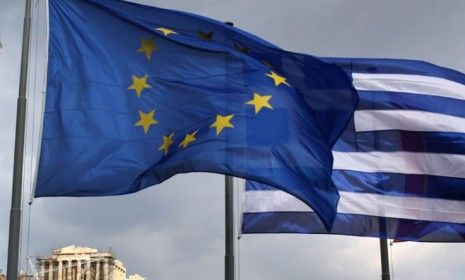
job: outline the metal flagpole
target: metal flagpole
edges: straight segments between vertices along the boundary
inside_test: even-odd
[[[390,280],[389,263],[388,249],[387,245],[388,241],[384,238],[380,238],[380,247],[381,269],[382,273],[381,275],[381,279],[384,280]],[[384,232],[387,236],[387,230],[386,219],[380,216],[379,221],[379,231],[381,236]]]
[[[235,272],[234,241],[234,202],[233,176],[225,176],[225,280],[234,280],[235,276]]]
[[[19,248],[21,212],[22,178],[25,135],[26,107],[26,98],[27,76],[30,40],[31,18],[31,10],[32,4],[31,0],[26,0],[23,33],[22,50],[19,92],[17,102],[16,130],[15,135],[14,165],[13,173],[12,196],[10,215],[9,242],[8,247],[7,276],[7,280],[17,280],[18,272]]]
[[[390,280],[389,264],[388,249],[388,243],[387,239],[380,238],[380,243],[381,263],[382,272],[381,279],[383,280]]]
[[[235,268],[234,245],[235,245],[234,240],[234,197],[233,176],[225,176],[225,280],[235,280]],[[231,22],[226,22],[224,23],[231,26],[235,25]]]

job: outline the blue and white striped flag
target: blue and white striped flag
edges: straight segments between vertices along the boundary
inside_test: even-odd
[[[333,179],[340,193],[337,216],[332,231],[328,232],[311,209],[297,199],[284,192],[252,182],[247,182],[243,207],[242,233],[326,233],[363,236],[381,237],[398,240],[457,242],[465,242],[465,75],[456,71],[419,61],[383,59],[348,59],[334,58],[326,60],[340,64],[351,76],[360,98],[360,104],[350,124],[333,148],[334,162]]]

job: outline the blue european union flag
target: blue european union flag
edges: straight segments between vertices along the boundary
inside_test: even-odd
[[[283,190],[303,200],[329,225],[334,217],[338,194],[331,180],[332,157],[331,147],[353,114],[357,101],[354,89],[343,70],[334,65],[325,63],[310,56],[284,51],[248,33],[214,20],[186,13],[161,9],[115,0],[101,1],[49,0],[50,26],[48,80],[41,151],[35,196],[100,196],[132,193],[161,182],[179,173],[208,172],[226,174],[258,181]]]

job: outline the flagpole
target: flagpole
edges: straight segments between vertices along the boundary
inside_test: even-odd
[[[235,280],[235,268],[234,245],[235,245],[234,241],[234,200],[233,177],[231,176],[225,176],[225,280]],[[234,26],[233,22],[225,22],[226,25]]]
[[[385,238],[379,237],[380,243],[380,248],[381,270],[381,279],[384,280],[390,280],[389,263],[388,248],[387,239]],[[380,236],[385,235],[387,236],[387,227],[386,222],[387,224],[386,218],[382,217],[384,218],[379,218],[379,228]]]
[[[384,280],[390,280],[389,264],[388,249],[388,243],[387,239],[381,238],[380,239],[380,244],[381,264],[382,272],[381,279]]]
[[[8,247],[7,274],[7,280],[17,280],[19,255],[20,226],[21,224],[21,207],[22,185],[23,162],[25,135],[26,107],[26,96],[27,78],[30,40],[31,18],[31,10],[32,4],[31,0],[26,0],[25,7],[25,12],[23,30],[22,52],[21,59],[20,79],[19,92],[17,102],[16,129],[15,136],[14,164],[13,171],[12,196],[10,215],[9,240]]]
[[[233,199],[234,201],[233,176],[225,176],[225,280],[234,280],[235,275],[234,242],[234,206]]]

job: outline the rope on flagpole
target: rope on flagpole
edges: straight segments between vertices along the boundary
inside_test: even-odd
[[[31,157],[26,156],[34,153],[35,117],[35,98],[37,90],[38,48],[39,50],[39,21],[40,17],[39,0],[34,0],[31,9],[31,23],[34,21],[30,28],[30,37],[34,36],[34,43],[30,46],[28,54],[29,59],[34,54],[34,59],[33,66],[27,68],[27,81],[26,98],[33,97],[26,102],[32,102],[32,110],[26,110],[26,122],[24,134],[25,143],[24,146],[25,156],[23,164],[24,174],[30,173],[30,176],[22,180],[21,191],[23,194],[29,184],[29,194],[31,193],[32,187],[32,180],[31,182],[33,166],[32,168],[33,161]],[[26,256],[29,256],[30,234],[30,227],[31,207],[28,200],[28,211],[26,215],[27,221],[27,228],[26,233],[20,230],[19,255],[19,265],[20,271],[25,270],[27,276],[29,271],[29,267],[23,259],[23,243],[26,242]],[[21,209],[26,203],[26,195],[23,195],[21,201]],[[23,226],[25,213],[21,210],[21,229]],[[32,87],[28,86],[32,83]]]
[[[39,26],[40,14],[40,0],[35,0],[33,15],[33,20],[35,17],[35,23],[32,27],[32,32],[34,35],[34,64],[32,68],[34,71],[34,81],[32,91],[28,89],[28,94],[31,98],[32,109],[28,112],[30,124],[29,130],[26,128],[26,143],[30,142],[29,154],[31,155],[29,158],[29,178],[29,199],[27,203],[28,207],[27,217],[26,246],[26,259],[30,256],[31,223],[34,180],[34,164],[35,144],[36,114],[36,100],[38,85],[38,74],[37,76],[39,65],[39,38],[40,30]],[[29,267],[26,262],[26,275],[29,275]]]

